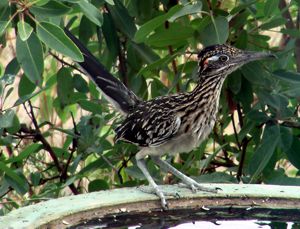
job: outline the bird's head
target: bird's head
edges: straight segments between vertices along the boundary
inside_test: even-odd
[[[224,45],[215,45],[207,47],[200,51],[198,55],[199,73],[202,76],[219,75],[223,75],[223,76],[227,75],[236,70],[236,69],[249,62],[266,58],[271,57],[275,57],[273,54],[262,52],[244,51],[228,45],[222,44]]]

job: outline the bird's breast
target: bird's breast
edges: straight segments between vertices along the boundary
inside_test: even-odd
[[[206,103],[208,104],[200,107],[199,107],[187,116],[182,116],[182,122],[181,120],[182,125],[180,130],[181,134],[185,134],[189,135],[194,138],[193,142],[194,146],[195,147],[199,146],[202,141],[210,134],[215,123],[218,107],[218,103],[219,102],[215,101],[212,103]]]

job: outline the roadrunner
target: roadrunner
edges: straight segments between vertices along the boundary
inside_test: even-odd
[[[199,190],[210,192],[217,192],[215,188],[203,187],[197,182],[182,173],[165,161],[160,158],[163,154],[173,154],[185,152],[189,152],[200,144],[208,135],[214,126],[218,109],[221,89],[226,76],[248,62],[274,56],[272,54],[259,52],[244,51],[228,45],[216,45],[207,47],[198,53],[198,82],[195,88],[190,92],[186,92],[158,97],[148,101],[143,101],[122,83],[110,74],[97,60],[81,43],[76,37],[67,30],[65,32],[78,47],[84,55],[84,61],[78,63],[88,74],[101,90],[106,98],[125,116],[125,119],[119,127],[115,130],[116,134],[115,141],[122,140],[139,146],[140,150],[136,155],[136,161],[138,166],[148,181],[153,193],[159,197],[163,208],[167,209],[167,204],[164,193],[155,182],[147,169],[145,159],[148,155],[163,171],[171,173],[177,177],[193,191]]]

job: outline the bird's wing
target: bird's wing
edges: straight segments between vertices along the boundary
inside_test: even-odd
[[[116,141],[121,140],[135,144],[141,146],[151,146],[153,147],[158,146],[164,143],[169,139],[176,135],[181,123],[181,119],[175,115],[173,111],[162,107],[158,107],[155,109],[143,110],[139,109],[134,112],[128,116],[125,120],[116,130]]]

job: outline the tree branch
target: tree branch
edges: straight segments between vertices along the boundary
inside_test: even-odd
[[[126,43],[125,41],[121,43],[120,39],[119,41],[121,44],[119,48],[118,59],[119,57],[119,70],[121,77],[122,81],[126,87],[127,85],[128,87],[128,81],[127,70],[125,54],[124,49],[125,51],[125,43]]]
[[[177,64],[175,59],[173,59],[172,62],[171,62],[174,74],[175,77],[179,75],[178,74]],[[169,55],[172,56],[174,54],[173,47],[170,45],[168,45],[168,47]],[[176,90],[178,92],[180,92],[180,87],[179,82],[177,79]],[[165,23],[165,28],[168,29],[169,27],[169,23],[167,20]]]
[[[39,141],[43,144],[43,148],[49,153],[58,171],[61,175],[60,176],[61,180],[63,181],[67,180],[68,176],[66,176],[68,175],[63,173],[63,168],[60,164],[58,159],[55,153],[50,145],[47,141],[42,134],[38,124],[34,113],[32,104],[31,103],[29,99],[28,103],[30,108],[30,110],[29,112],[24,104],[24,107],[27,113],[31,119],[33,123],[36,132],[35,139],[35,140]],[[70,184],[69,187],[73,193],[74,194],[79,194],[79,193],[74,184]]]
[[[49,51],[50,55],[52,56],[57,60],[63,65],[64,65],[68,66],[76,70],[85,75],[87,74],[79,68],[74,65],[71,64],[65,61],[55,54],[53,52]]]

